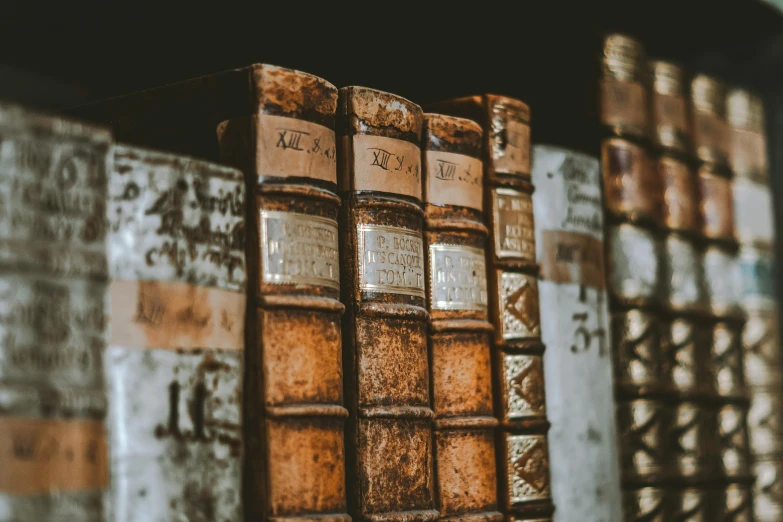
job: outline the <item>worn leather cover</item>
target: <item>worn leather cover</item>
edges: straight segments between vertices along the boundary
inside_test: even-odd
[[[119,97],[74,110],[80,116],[111,124],[119,140],[233,165],[244,173],[247,190],[246,243],[248,302],[245,335],[246,342],[245,389],[245,463],[243,497],[246,520],[319,517],[346,520],[344,425],[347,411],[343,404],[340,289],[336,222],[340,200],[337,195],[334,126],[337,92],[331,84],[313,75],[269,65],[258,64]]]
[[[530,177],[530,114],[527,105],[518,100],[497,95],[483,95],[441,102],[429,106],[432,110],[472,119],[480,123],[484,131],[484,214],[491,235],[487,258],[490,319],[494,329],[493,371],[494,375],[495,413],[501,423],[498,441],[498,476],[501,509],[509,520],[549,520],[553,511],[551,496],[547,434],[549,427],[546,415],[543,363],[544,346],[541,341],[536,256]]]
[[[434,507],[432,416],[427,349],[426,269],[422,233],[424,218],[421,196],[421,149],[422,109],[400,96],[361,87],[344,87],[339,94],[337,130],[340,151],[338,169],[343,204],[340,215],[342,299],[347,305],[343,326],[346,403],[351,413],[346,434],[349,513],[357,519],[371,522],[436,520],[439,512]]]
[[[248,351],[247,409],[248,489],[245,500],[249,520],[294,518],[301,520],[313,517],[346,520],[344,426],[348,411],[343,405],[342,360],[340,321],[344,308],[340,301],[337,224],[340,201],[336,194],[336,169],[334,130],[337,91],[330,83],[309,74],[271,66],[254,66],[249,77],[256,107],[249,115],[222,121],[217,130],[224,160],[245,170],[249,197],[248,259],[251,272],[248,282],[255,294],[247,321],[254,348]]]
[[[427,263],[427,301],[431,319],[429,334],[430,373],[434,415],[435,499],[442,520],[498,521],[503,518],[497,507],[497,486],[495,450],[495,427],[499,424],[492,411],[491,348],[492,327],[488,321],[486,261],[487,230],[482,221],[483,172],[481,158],[483,132],[478,124],[470,120],[431,113],[424,115],[422,153],[425,193],[425,243]]]
[[[102,370],[107,320],[105,313],[107,280],[105,209],[107,172],[111,169],[111,135],[105,129],[34,113],[12,105],[0,104],[0,286],[2,293],[0,360],[0,517],[3,522],[78,520],[88,522],[104,521],[102,498],[109,487],[108,445],[105,430],[106,397]]]
[[[750,405],[747,415],[749,443],[755,483],[753,489],[755,522],[769,522],[783,518],[783,372],[779,328],[779,307],[775,291],[776,275],[774,249],[776,241],[764,130],[764,113],[761,101],[758,97],[743,90],[737,89],[730,92],[727,99],[727,114],[731,136],[729,152],[730,163],[735,175],[733,186],[735,235],[740,244],[737,264],[739,271],[739,303],[746,315],[742,339],[744,379],[750,398]]]

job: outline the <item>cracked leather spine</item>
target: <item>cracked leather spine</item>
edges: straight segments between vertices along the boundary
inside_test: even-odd
[[[427,350],[428,315],[425,297],[425,264],[422,236],[423,220],[420,146],[422,114],[420,107],[399,96],[361,87],[347,87],[340,90],[337,123],[339,146],[338,167],[343,205],[341,212],[341,259],[343,300],[347,308],[343,325],[346,402],[350,411],[346,440],[347,454],[349,513],[357,519],[369,522],[404,521],[432,521],[439,516],[433,505],[432,412],[430,401]]]
[[[248,71],[251,113],[220,122],[217,129],[223,159],[245,171],[248,200],[247,254],[249,274],[248,339],[246,395],[249,406],[245,410],[247,443],[245,507],[248,520],[350,520],[346,512],[344,426],[348,412],[343,402],[341,320],[344,308],[340,300],[337,221],[340,199],[336,193],[336,154],[334,129],[337,89],[325,80],[303,72],[266,65],[254,65]]]
[[[427,263],[427,301],[431,319],[429,334],[430,380],[434,419],[435,500],[442,521],[500,521],[502,517],[497,504],[497,481],[495,451],[495,433],[498,422],[493,415],[491,375],[491,325],[488,320],[486,261],[487,230],[482,221],[483,200],[482,187],[483,174],[481,159],[483,132],[478,124],[470,120],[437,114],[425,114],[422,145],[425,200],[425,243]]]
[[[484,131],[482,159],[484,164],[484,219],[489,231],[487,255],[489,317],[494,330],[493,347],[493,390],[496,416],[500,426],[497,438],[497,469],[501,510],[509,520],[545,521],[551,519],[554,508],[551,497],[548,440],[549,423],[546,416],[543,362],[544,347],[540,337],[540,319],[532,199],[533,187],[530,176],[530,110],[524,102],[509,97],[487,94],[430,104],[427,109],[476,120]]]

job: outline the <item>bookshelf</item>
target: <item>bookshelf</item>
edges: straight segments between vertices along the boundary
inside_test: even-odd
[[[225,8],[132,3],[102,4],[89,2],[48,4],[44,10],[32,3],[16,0],[4,2],[0,26],[0,98],[18,101],[34,107],[61,111],[97,100],[257,62],[265,62],[308,71],[341,86],[355,84],[384,89],[423,104],[440,99],[479,92],[495,92],[526,100],[532,108],[534,142],[548,142],[573,127],[568,122],[589,103],[591,90],[589,64],[601,32],[622,31],[642,40],[650,56],[677,61],[690,72],[698,71],[716,75],[729,84],[740,85],[760,93],[765,101],[771,173],[783,171],[783,148],[774,146],[783,135],[783,0],[663,0],[639,2],[616,0],[553,0],[545,2],[488,2],[470,10],[431,4],[360,7],[329,5],[318,6],[262,3]],[[783,180],[772,174],[777,223],[783,215]],[[778,295],[783,296],[783,277],[777,282]],[[783,258],[783,244],[778,243],[777,258]]]
[[[496,0],[468,10],[456,6],[419,5],[414,8],[390,4],[349,9],[327,5],[261,4],[239,7],[192,7],[188,9],[127,3],[115,5],[56,4],[43,9],[20,1],[6,2],[0,24],[0,98],[18,101],[32,107],[68,113],[76,107],[114,96],[262,61],[311,72],[339,85],[363,85],[394,92],[423,105],[439,99],[490,91],[527,101],[532,109],[534,143],[570,141],[594,120],[597,54],[601,34],[617,31],[639,38],[651,56],[681,63],[689,73],[703,72],[762,94],[766,107],[771,177],[778,220],[783,214],[783,183],[773,174],[783,170],[783,150],[775,145],[783,138],[783,44],[783,0],[667,0],[640,2],[613,0],[502,3]],[[205,143],[204,156],[214,156],[215,144]],[[783,259],[783,245],[778,244],[777,257]],[[783,282],[778,280],[778,295],[783,297]]]

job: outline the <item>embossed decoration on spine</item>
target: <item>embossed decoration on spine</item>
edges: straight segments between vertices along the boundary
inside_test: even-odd
[[[508,519],[529,521],[550,518],[554,509],[551,498],[546,412],[540,318],[533,214],[530,154],[530,108],[520,100],[486,94],[435,103],[429,109],[478,121],[484,130],[483,164],[484,168],[484,202],[485,222],[491,234],[487,253],[489,318],[494,328],[493,379],[495,414],[501,421],[497,442],[498,482],[501,509]]]
[[[341,321],[344,308],[339,299],[342,273],[338,252],[337,139],[334,131],[338,89],[323,79],[302,72],[266,65],[255,65],[248,69],[252,114],[222,122],[217,129],[223,160],[244,169],[248,196],[247,245],[249,302],[246,337],[248,341],[245,395],[249,407],[245,410],[247,460],[244,502],[247,520],[280,519],[348,521],[344,429],[348,411],[344,406]]]
[[[111,309],[111,333],[104,363],[108,390],[112,472],[112,520],[131,522],[176,519],[217,519],[235,522],[243,520],[241,499],[243,446],[242,423],[244,348],[244,319],[246,304],[245,221],[245,188],[241,172],[184,157],[118,145],[114,151],[114,169],[109,180],[109,199],[107,208]]]
[[[107,174],[111,164],[111,135],[103,129],[37,114],[12,105],[0,104],[0,183],[2,187],[0,250],[3,337],[0,353],[0,520],[72,520],[103,522],[103,496],[109,485],[108,443],[105,432],[106,398],[102,368],[106,339],[107,320],[105,313],[107,281],[105,207]]]
[[[347,306],[344,325],[344,366],[346,402],[351,412],[347,430],[348,494],[350,515],[367,522],[380,522],[396,519],[431,522],[440,516],[434,505],[433,435],[427,338],[426,259],[422,235],[423,223],[421,161],[422,110],[402,97],[362,87],[347,87],[340,90],[337,126],[341,153],[338,157],[339,181],[344,201],[340,216],[342,297]],[[437,449],[446,453],[454,448],[446,444]]]
[[[775,243],[771,188],[769,182],[763,107],[759,97],[740,88],[729,92],[727,99],[727,117],[730,126],[729,159],[734,175],[735,235],[741,246],[737,260],[739,292],[738,303],[746,317],[742,338],[744,382],[750,397],[750,406],[747,412],[747,425],[752,468],[755,479],[753,490],[753,507],[756,522],[771,522],[783,519],[783,369],[779,331],[779,304],[775,295],[774,247]]]
[[[425,238],[428,272],[428,307],[431,319],[429,338],[431,389],[434,420],[435,501],[440,517],[448,520],[499,521],[503,518],[498,510],[495,447],[495,427],[499,423],[493,415],[491,361],[491,326],[488,320],[486,266],[487,229],[482,222],[482,128],[473,121],[437,114],[424,114],[422,147],[425,196]]]

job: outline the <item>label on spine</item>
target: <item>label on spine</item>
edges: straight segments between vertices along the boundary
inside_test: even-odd
[[[387,137],[362,134],[358,134],[344,139],[352,140],[354,169],[353,178],[353,191],[376,191],[392,193],[408,196],[421,200],[422,196],[421,165],[421,156],[420,149],[417,145],[407,141]]]
[[[659,292],[660,276],[660,244],[653,234],[648,230],[628,224],[623,224],[610,227],[607,239],[608,243],[609,265],[607,280],[611,291],[618,297],[622,299],[646,301],[655,299]]]
[[[430,275],[431,291],[430,297],[432,309],[443,310],[469,310],[482,311],[487,309],[487,295],[486,264],[483,250],[465,246],[442,244],[431,244],[429,250],[431,271]]]
[[[481,160],[466,155],[448,152],[427,150],[425,157],[428,175],[427,182],[427,201],[432,204],[439,205],[452,205],[469,207],[482,211],[482,164]]]
[[[535,243],[532,202],[530,195],[513,189],[503,188],[495,188],[492,193],[492,206],[496,255],[500,258],[519,258],[532,261],[535,257]]]
[[[731,313],[738,305],[741,281],[736,257],[716,245],[709,245],[703,255],[705,286],[710,308],[713,314],[720,315]]]
[[[377,225],[361,224],[357,226],[359,262],[359,286],[362,291],[407,294],[425,298],[425,275],[422,238],[419,232],[403,228]]]
[[[317,179],[336,183],[336,149],[335,132],[327,127],[305,120],[262,113],[255,116],[257,133],[256,173],[261,176],[290,177],[303,177]]]
[[[621,493],[617,451],[607,297],[604,280],[603,231],[600,172],[597,159],[564,149],[536,145],[533,149],[532,181],[536,187],[533,198],[537,252],[542,275],[539,285],[542,342],[547,346],[544,356],[547,414],[551,427],[548,433],[552,495],[558,514],[564,519],[617,520],[621,519]],[[590,494],[600,488],[602,495]]]
[[[678,235],[670,234],[665,238],[665,258],[664,269],[666,274],[663,279],[666,302],[667,306],[674,310],[684,310],[688,311],[699,310],[704,306],[705,294],[702,272],[702,260],[699,252],[692,242]]]
[[[260,240],[263,283],[317,285],[339,289],[339,254],[337,222],[331,219],[298,213],[261,210]]]
[[[746,178],[738,178],[733,183],[734,218],[735,236],[742,243],[771,245],[774,240],[774,218],[772,196],[769,186],[760,184]]]

